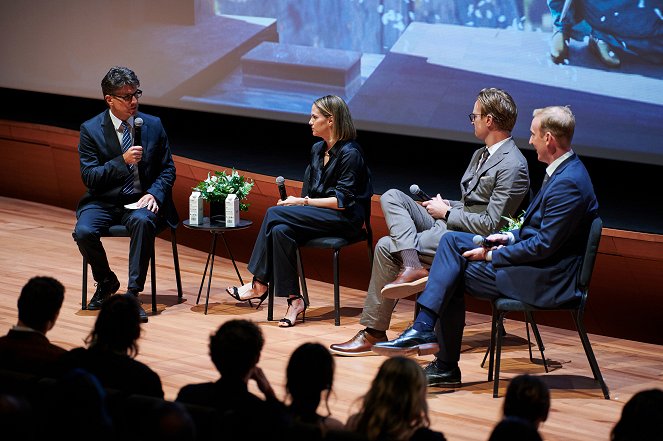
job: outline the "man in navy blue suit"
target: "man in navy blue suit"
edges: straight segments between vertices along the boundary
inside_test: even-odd
[[[529,143],[535,148],[539,160],[547,165],[545,182],[526,210],[521,228],[507,233],[490,234],[486,239],[497,244],[491,247],[475,247],[472,233],[450,232],[443,236],[434,258],[426,288],[417,300],[421,310],[412,327],[408,328],[396,339],[374,345],[372,351],[384,355],[424,355],[436,353],[436,359],[425,368],[429,386],[455,386],[461,383],[461,373],[458,364],[465,318],[464,292],[485,298],[509,297],[540,307],[555,307],[573,300],[581,295],[576,289],[577,271],[581,263],[591,223],[597,215],[598,204],[588,172],[570,146],[576,122],[569,107],[555,106],[534,110]]]
[[[137,76],[131,69],[116,66],[111,68],[101,81],[102,92],[109,109],[81,124],[79,148],[81,175],[87,191],[80,200],[77,211],[77,222],[73,235],[81,253],[89,262],[97,287],[95,293],[87,307],[92,310],[100,309],[103,302],[119,289],[120,284],[115,274],[111,271],[106,254],[100,239],[101,234],[107,232],[110,226],[121,223],[127,227],[131,234],[127,295],[137,296],[143,289],[156,234],[166,221],[173,228],[179,221],[171,196],[176,173],[167,136],[159,118],[138,111],[138,100],[142,94]],[[146,322],[148,317],[141,307],[141,321]]]

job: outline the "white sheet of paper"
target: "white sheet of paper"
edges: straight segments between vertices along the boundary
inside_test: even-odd
[[[143,206],[138,203],[140,202],[137,202],[133,203],[124,205],[125,208],[128,209],[132,210],[134,209],[143,208]]]

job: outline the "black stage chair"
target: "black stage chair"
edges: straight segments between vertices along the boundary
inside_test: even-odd
[[[583,260],[578,273],[577,284],[579,290],[582,294],[580,298],[576,300],[556,308],[538,308],[520,301],[508,298],[499,298],[493,301],[493,307],[488,381],[494,380],[493,397],[498,397],[500,363],[503,334],[496,331],[503,326],[504,317],[510,312],[523,312],[527,320],[531,324],[540,349],[546,370],[548,371],[543,352],[544,350],[534,319],[534,313],[538,311],[569,311],[572,316],[595,380],[599,383],[605,398],[609,400],[609,390],[602,376],[584,326],[584,316],[588,295],[589,286],[598,250],[602,228],[602,219],[598,217],[593,220],[590,230]]]
[[[171,228],[171,241],[173,253],[174,266],[178,293],[178,301],[181,301],[183,296],[177,247],[176,232],[176,228]],[[155,254],[153,250],[150,260],[151,293],[152,297],[152,312],[157,313],[156,294],[156,275]],[[87,309],[87,291],[88,269],[88,264],[87,259],[83,256],[82,296],[82,310]],[[107,233],[100,237],[131,237],[128,229],[123,225],[112,225]]]
[[[333,270],[334,292],[335,326],[340,326],[340,280],[339,255],[342,248],[360,242],[366,241],[368,250],[369,262],[369,270],[372,269],[373,261],[373,236],[370,221],[371,210],[369,201],[366,208],[366,218],[364,227],[359,235],[351,240],[339,237],[330,236],[317,238],[311,240],[300,246],[300,248],[308,248],[333,249]],[[297,261],[302,293],[306,306],[308,307],[309,301],[305,275],[299,248],[297,251]],[[269,288],[268,305],[268,320],[273,320],[273,306],[274,296],[271,284]]]

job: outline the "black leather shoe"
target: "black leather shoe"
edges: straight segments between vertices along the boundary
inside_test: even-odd
[[[394,356],[428,355],[438,352],[439,348],[436,336],[434,331],[418,331],[411,327],[403,332],[400,336],[393,340],[385,342],[379,342],[374,344],[372,350],[379,355]]]
[[[128,290],[126,294],[124,295],[129,296],[131,296],[137,299],[138,303],[140,319],[141,324],[142,323],[147,323],[148,321],[148,316],[146,312],[142,306],[142,302],[139,298],[139,293],[136,291],[132,290]]]
[[[449,370],[445,370],[438,367],[437,360],[436,358],[435,360],[427,365],[424,369],[427,380],[427,384],[429,387],[438,386],[461,386],[461,372],[458,366]]]
[[[106,300],[119,289],[120,283],[115,274],[112,271],[106,278],[105,280],[96,284],[97,288],[92,298],[88,304],[87,307],[88,310],[96,310],[100,309],[104,301]]]

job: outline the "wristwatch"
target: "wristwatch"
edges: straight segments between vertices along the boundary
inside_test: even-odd
[[[304,204],[305,206],[309,205],[309,198],[310,197],[306,196],[304,198]]]

